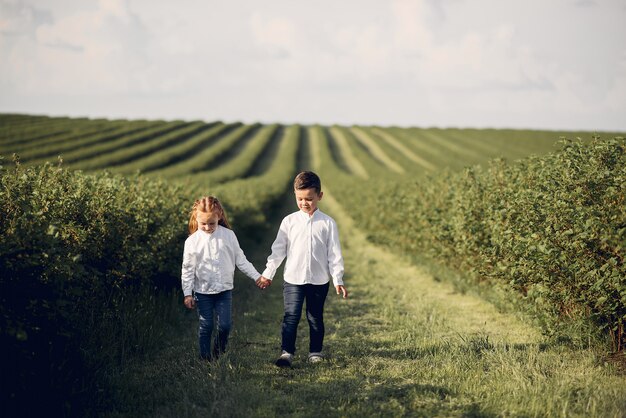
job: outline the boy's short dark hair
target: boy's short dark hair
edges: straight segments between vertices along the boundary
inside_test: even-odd
[[[294,190],[314,189],[318,195],[321,191],[321,181],[317,174],[311,171],[303,171],[296,176],[294,180]]]

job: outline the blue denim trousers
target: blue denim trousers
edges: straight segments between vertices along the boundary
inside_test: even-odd
[[[201,358],[210,360],[217,357],[225,351],[227,344],[229,335],[232,325],[232,291],[230,290],[214,294],[207,294],[195,293],[195,297],[199,318],[198,338]],[[212,351],[211,350],[211,338],[215,321],[217,328]]]
[[[324,335],[325,331],[323,319],[323,310],[329,287],[329,283],[322,285],[305,284],[303,285],[296,285],[284,282],[283,286],[284,306],[284,316],[282,324],[282,342],[281,346],[284,351],[294,354],[296,350],[296,341],[298,324],[300,320],[304,302],[306,301],[306,316],[309,324],[310,338],[309,352],[322,352]]]

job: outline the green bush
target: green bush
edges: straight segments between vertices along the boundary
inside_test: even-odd
[[[207,185],[188,182],[177,185],[160,180],[138,176],[124,177],[105,172],[93,175],[70,171],[49,164],[25,168],[18,163],[0,170],[0,342],[7,352],[2,359],[2,410],[8,415],[51,412],[55,415],[81,415],[84,411],[98,410],[96,402],[105,402],[107,375],[120,368],[129,354],[143,352],[158,343],[162,330],[159,320],[167,321],[167,311],[176,306],[163,290],[179,287],[182,247],[187,234],[188,215],[193,201],[203,195],[217,195],[226,207],[232,224],[242,242],[248,242],[267,232],[268,216],[282,197],[293,179],[299,142],[300,126],[288,127],[275,158],[267,171],[261,175],[218,185]],[[35,392],[39,402],[31,402]]]
[[[511,287],[560,318],[588,318],[611,337],[614,351],[624,350],[626,314],[626,143],[623,138],[605,140],[596,139],[589,144],[564,140],[560,151],[544,156],[534,156],[511,165],[502,160],[493,160],[487,168],[476,166],[457,173],[443,172],[433,177],[403,182],[379,180],[370,180],[368,195],[376,198],[364,199],[362,192],[357,195],[359,202],[349,202],[354,194],[342,193],[343,201],[362,208],[353,215],[377,241],[413,254],[420,253],[465,272],[474,280]],[[344,179],[342,189],[349,187],[350,182]]]
[[[97,388],[99,371],[108,364],[122,362],[128,353],[142,349],[159,337],[154,329],[141,329],[142,322],[163,308],[155,305],[158,291],[178,285],[182,244],[186,236],[186,211],[191,201],[180,190],[164,183],[136,177],[126,178],[104,174],[93,176],[48,165],[24,168],[19,165],[0,171],[0,334],[5,352],[2,358],[3,409],[29,413],[43,408],[56,414],[76,413]],[[32,402],[35,395],[39,402]]]

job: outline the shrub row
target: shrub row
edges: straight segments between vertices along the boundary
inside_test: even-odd
[[[186,236],[186,211],[189,201],[178,189],[161,182],[136,177],[127,179],[106,174],[92,176],[48,165],[25,168],[19,165],[0,170],[0,335],[2,348],[2,402],[4,412],[28,415],[43,408],[54,415],[76,414],[97,388],[99,371],[110,363],[121,363],[129,352],[140,349],[159,336],[147,329],[137,329],[137,324],[161,307],[153,306],[156,290],[175,286],[179,275],[181,243]],[[35,395],[39,402],[32,402]]]
[[[626,143],[622,138],[604,140],[597,139],[589,144],[564,140],[560,151],[545,156],[528,158],[509,165],[503,160],[494,160],[486,167],[476,166],[457,173],[447,172],[427,179],[402,182],[373,182],[369,192],[377,197],[354,215],[375,240],[414,254],[424,254],[469,273],[468,277],[511,288],[560,317],[589,318],[611,337],[614,351],[622,351],[625,343],[626,302]]]
[[[237,233],[245,242],[267,231],[267,218],[293,178],[301,128],[293,126],[287,129],[280,145],[277,157],[262,175],[220,185],[176,184],[139,176],[125,177],[108,173],[86,174],[51,165],[24,167],[16,161],[9,167],[0,168],[0,343],[6,352],[0,361],[3,391],[1,402],[3,415],[30,415],[44,412],[56,415],[80,415],[94,406],[98,393],[105,393],[106,374],[121,366],[129,354],[142,352],[151,345],[156,345],[161,334],[155,319],[164,317],[163,290],[179,287],[181,247],[187,235],[188,212],[194,199],[207,194],[217,195],[224,203]],[[36,393],[39,402],[30,402]]]

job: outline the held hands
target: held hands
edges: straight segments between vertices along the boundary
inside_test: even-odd
[[[256,282],[256,286],[263,290],[268,287],[272,284],[272,280],[266,278],[262,276],[257,279]]]
[[[195,302],[193,298],[194,297],[190,295],[184,297],[184,303],[185,307],[189,309],[193,309],[195,306]]]
[[[341,294],[343,299],[347,299],[348,297],[348,292],[346,288],[342,285],[336,285],[335,287],[337,295],[339,295]]]

